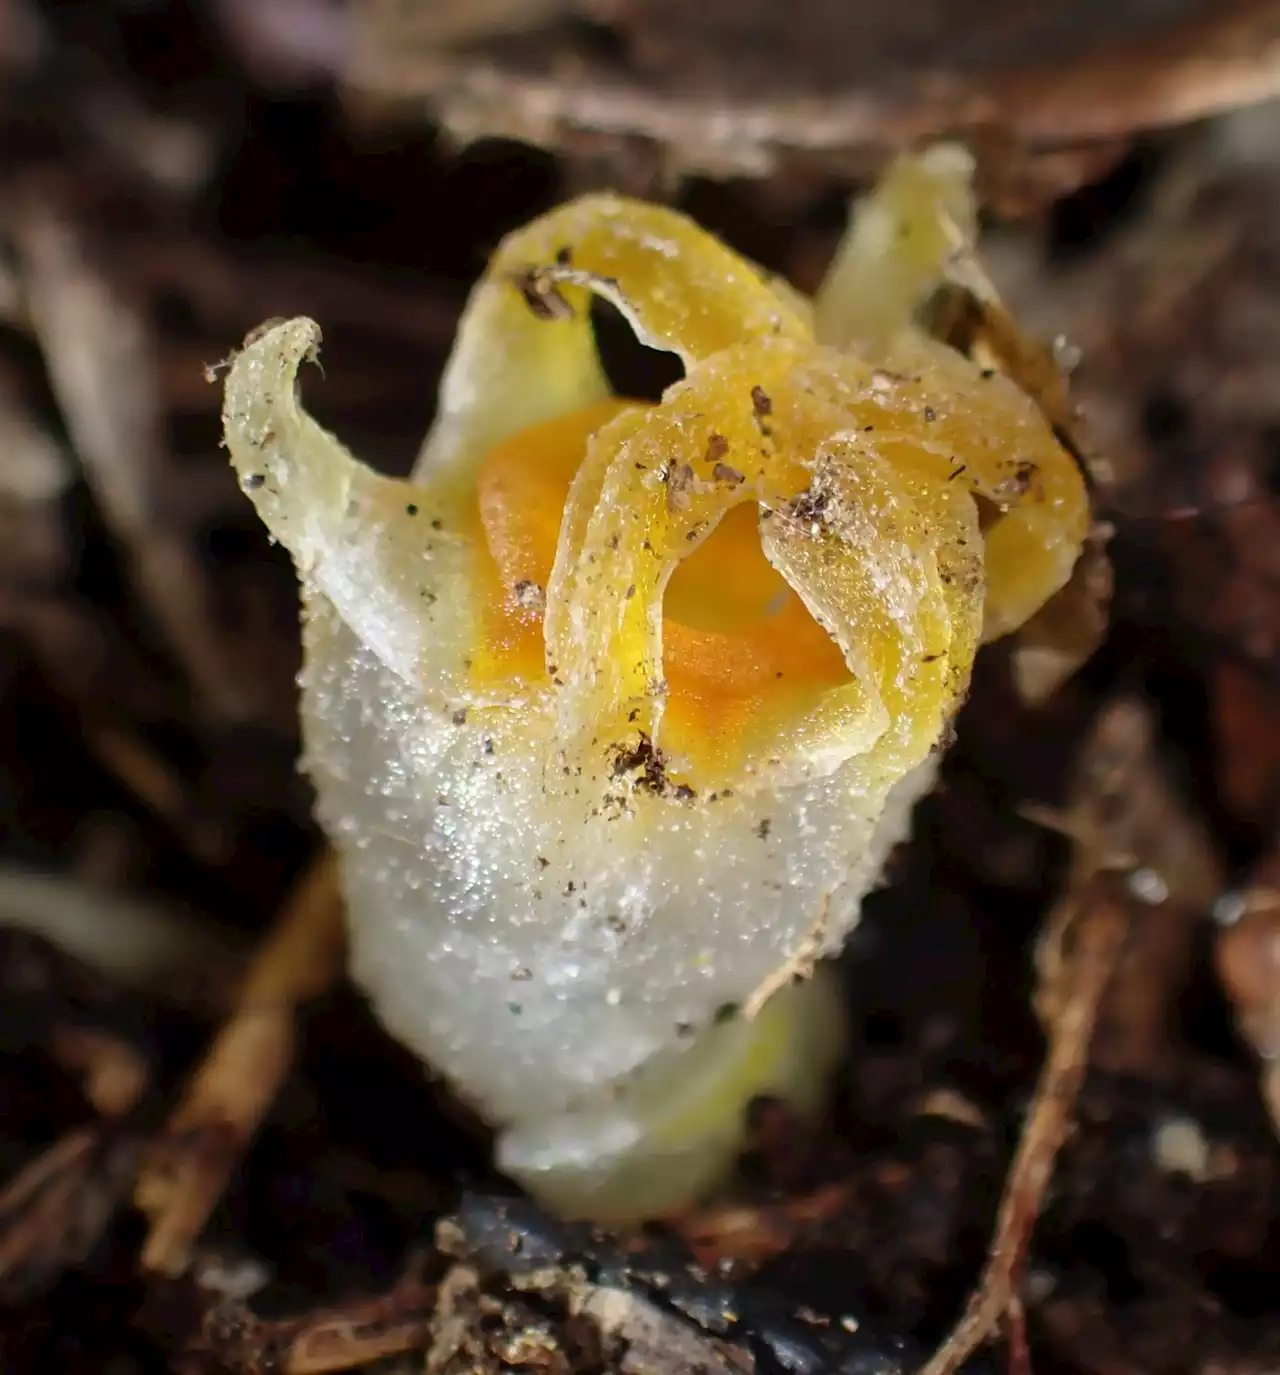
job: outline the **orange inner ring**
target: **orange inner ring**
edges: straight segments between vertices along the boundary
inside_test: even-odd
[[[749,500],[731,508],[708,538],[675,566],[663,602],[663,669],[669,692],[663,723],[663,743],[668,752],[694,757],[745,745],[753,722],[805,711],[828,689],[848,684],[850,674],[842,653],[763,554],[758,533],[758,506]],[[590,437],[620,412],[637,404],[613,399],[526,430],[499,445],[482,461],[476,485],[478,520],[488,558],[482,561],[484,643],[473,660],[473,672],[482,682],[546,679],[541,603],[552,571],[569,487],[585,455]]]

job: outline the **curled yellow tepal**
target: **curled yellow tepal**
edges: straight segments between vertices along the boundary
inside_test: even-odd
[[[1002,373],[934,338],[918,321],[973,248],[968,155],[947,146],[900,162],[856,214],[827,282],[811,305],[670,210],[605,194],[582,197],[508,237],[470,298],[442,384],[438,416],[411,482],[388,480],[365,467],[299,409],[295,374],[320,341],[308,319],[266,328],[233,360],[225,397],[226,438],[244,489],[297,564],[305,615],[304,761],[318,791],[320,817],[341,859],[356,976],[391,1031],[447,1078],[499,1131],[499,1163],[563,1210],[622,1218],[662,1212],[697,1196],[732,1163],[748,1098],[774,1092],[813,1107],[840,1045],[828,986],[778,976],[840,947],[933,772],[933,757],[966,690],[977,643],[1020,626],[1070,577],[1089,515],[1081,475],[1033,401]],[[612,395],[596,350],[588,309],[593,293],[617,306],[644,344],[679,355],[685,375],[654,405]]]

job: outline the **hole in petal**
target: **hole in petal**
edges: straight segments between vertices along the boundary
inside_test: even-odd
[[[799,598],[763,555],[758,529],[759,509],[754,500],[734,507],[727,512],[711,535],[677,566],[670,579],[664,600],[664,620],[698,632],[735,633],[774,620]]]
[[[679,504],[687,495],[680,486],[715,482],[746,497],[730,507],[704,541],[680,555],[663,596],[663,674],[668,688],[663,737],[676,754],[697,758],[742,746],[755,728],[776,729],[784,717],[809,711],[825,691],[848,682],[848,670],[840,650],[763,553],[758,525],[760,509],[745,475],[733,466],[729,450],[698,465],[714,478],[674,472],[667,476],[665,500]],[[543,666],[542,597],[550,577],[569,487],[591,435],[625,403],[609,402],[539,426],[498,446],[486,459],[478,476],[479,515],[489,556],[490,585],[486,600],[486,643],[475,657],[477,672],[499,678],[541,678]]]
[[[765,557],[760,543],[758,503],[751,501],[730,508],[711,535],[673,571],[663,602],[664,672],[668,687],[664,732],[668,746],[678,754],[701,755],[712,742],[746,738],[756,725],[766,729],[779,725],[779,713],[801,715],[812,708],[825,690],[844,685],[849,675],[842,653],[826,631],[819,627],[798,595]]]
[[[685,376],[681,361],[675,354],[647,347],[636,336],[629,323],[611,303],[599,297],[592,297],[590,313],[596,348],[613,394],[658,403],[667,388]]]

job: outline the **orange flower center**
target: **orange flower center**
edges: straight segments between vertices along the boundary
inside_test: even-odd
[[[662,739],[667,752],[692,758],[739,753],[755,724],[773,725],[811,707],[825,690],[848,683],[850,675],[839,648],[812,618],[802,601],[764,556],[759,539],[757,502],[748,500],[729,509],[712,533],[675,567],[663,600],[663,666],[668,692]],[[594,433],[634,403],[613,399],[529,429],[499,445],[484,459],[477,481],[477,514],[487,555],[482,572],[484,644],[473,661],[473,672],[485,683],[546,678],[542,610],[571,484]]]

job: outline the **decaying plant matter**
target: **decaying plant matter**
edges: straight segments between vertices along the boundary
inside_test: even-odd
[[[768,0],[716,0],[692,9],[678,0],[507,0],[481,7],[464,0],[426,5],[417,0],[367,0],[357,11],[351,55],[342,74],[352,93],[365,102],[424,105],[461,142],[508,136],[570,154],[602,159],[616,177],[665,178],[704,173],[725,177],[804,177],[814,170],[866,173],[893,148],[958,133],[984,148],[989,179],[1010,201],[1040,202],[1066,192],[1113,163],[1134,131],[1162,127],[1276,95],[1280,23],[1271,0],[1205,0],[1174,7],[1068,0],[1036,6],[931,0],[894,8],[832,5],[812,0],[780,6]]]

